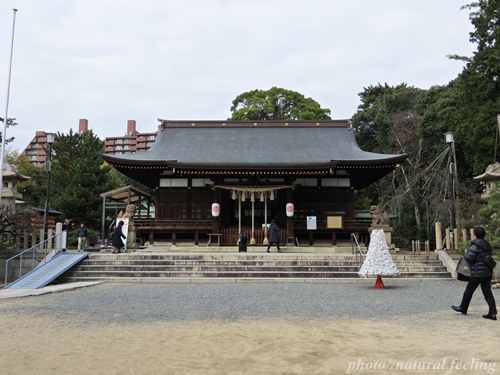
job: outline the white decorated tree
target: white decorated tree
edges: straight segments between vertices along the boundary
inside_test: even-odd
[[[384,231],[380,229],[376,230],[373,230],[371,234],[371,238],[366,258],[359,272],[358,273],[360,277],[377,276],[377,283],[381,283],[381,288],[383,288],[383,284],[381,281],[380,276],[396,276],[400,275],[400,271],[397,268],[390,254],[385,237]],[[375,286],[377,289],[377,284]]]

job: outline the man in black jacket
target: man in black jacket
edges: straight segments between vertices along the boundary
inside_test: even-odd
[[[493,270],[486,265],[482,256],[492,255],[492,250],[490,244],[484,239],[485,235],[485,230],[481,227],[475,227],[473,233],[475,238],[471,243],[468,249],[465,249],[464,258],[470,265],[471,277],[464,292],[460,306],[452,306],[452,309],[465,315],[467,311],[474,292],[479,285],[481,285],[481,289],[484,297],[488,304],[489,308],[489,312],[482,318],[497,320],[496,316],[497,312],[495,300],[491,290],[491,283]]]
[[[84,224],[85,223],[81,223],[78,229],[78,249],[79,251],[84,249],[85,247],[86,242],[88,233],[88,231]]]

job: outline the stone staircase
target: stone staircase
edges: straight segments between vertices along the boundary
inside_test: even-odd
[[[137,253],[107,254],[95,253],[59,277],[57,282],[103,281],[150,282],[161,281],[165,282],[207,280],[235,280],[302,279],[359,279],[358,272],[361,264],[353,254],[319,253],[227,253],[187,252]],[[450,278],[450,275],[435,254],[416,255],[411,253],[395,254],[391,254],[401,274],[400,278],[409,279]]]

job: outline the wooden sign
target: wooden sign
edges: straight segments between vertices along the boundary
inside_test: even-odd
[[[342,216],[327,216],[327,221],[326,225],[327,229],[343,229],[343,225]]]

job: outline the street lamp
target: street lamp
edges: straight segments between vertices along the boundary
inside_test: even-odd
[[[458,246],[460,235],[460,220],[458,202],[459,204],[458,191],[458,175],[456,163],[456,156],[454,140],[454,134],[455,133],[451,132],[444,133],[446,141],[449,146],[449,169],[450,175],[451,197],[452,201],[451,218],[451,225],[453,233],[455,228],[457,229],[457,233],[453,235],[454,241],[454,248],[458,250]]]
[[[44,224],[44,234],[46,240],[48,237],[48,227],[49,211],[50,189],[50,177],[51,167],[52,145],[55,139],[55,133],[46,133],[47,153],[47,159],[45,167],[47,174],[47,180],[46,201],[45,205]]]

